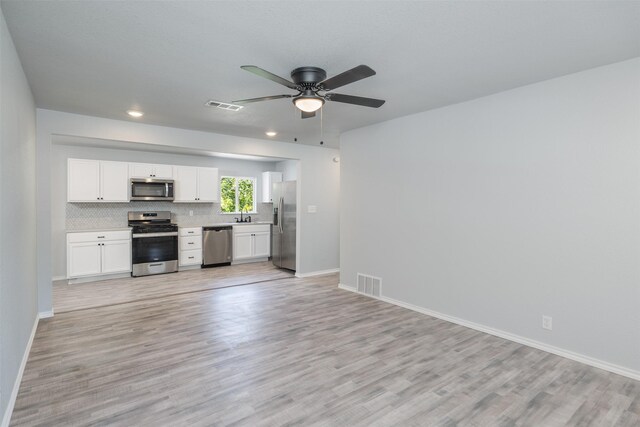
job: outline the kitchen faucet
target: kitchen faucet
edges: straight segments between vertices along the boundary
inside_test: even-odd
[[[237,223],[251,222],[251,216],[247,216],[246,218],[243,218],[243,209],[241,209],[240,212],[240,218],[239,220],[236,216],[235,219]]]

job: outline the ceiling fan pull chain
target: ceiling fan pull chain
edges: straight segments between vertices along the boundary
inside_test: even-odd
[[[320,144],[323,145],[323,109],[321,106],[320,110],[320,114],[321,132],[321,138]]]

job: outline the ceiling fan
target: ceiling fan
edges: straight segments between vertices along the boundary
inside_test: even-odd
[[[240,68],[299,92],[295,95],[289,94],[277,95],[232,101],[235,105],[284,98],[293,98],[294,105],[301,110],[302,119],[314,117],[317,110],[323,106],[325,101],[332,101],[376,108],[381,106],[386,102],[383,100],[347,95],[330,92],[335,89],[368,77],[375,75],[375,71],[366,65],[360,65],[328,79],[324,70],[320,68],[307,66],[294,69],[291,73],[292,82],[256,66],[246,65]]]

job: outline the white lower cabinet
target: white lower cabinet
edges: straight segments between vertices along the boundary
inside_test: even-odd
[[[259,225],[243,225],[233,226],[233,258],[234,262],[255,259],[262,259],[270,257],[270,224],[261,224]]]
[[[181,250],[179,256],[179,264],[182,268],[184,266],[195,265],[202,265],[202,250],[200,249],[198,250]]]
[[[73,232],[67,233],[67,278],[72,279],[74,278],[131,272],[131,231],[126,231],[106,231],[84,232]]]
[[[91,242],[89,243],[72,243],[68,244],[67,252],[68,264],[67,276],[70,278],[97,275],[101,274],[101,256],[102,250],[100,245],[96,242]]]
[[[255,232],[253,238],[254,236],[253,243],[253,251],[254,249],[253,255],[256,257],[270,257],[270,232],[268,231],[266,232]]]
[[[119,240],[117,241],[105,241],[102,246],[101,262],[102,272],[103,274],[107,274],[131,271],[131,264],[132,260],[131,255],[131,244],[130,240]]]
[[[252,233],[247,233],[235,232],[235,228],[234,226],[233,257],[233,261],[243,259],[252,258],[253,254],[252,247]]]
[[[179,233],[179,266],[181,267],[198,265],[202,264],[202,227],[190,227],[188,228],[180,228]]]

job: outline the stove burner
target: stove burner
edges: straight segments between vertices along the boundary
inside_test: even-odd
[[[134,234],[151,233],[174,232],[178,232],[178,225],[173,223],[169,224],[131,224],[130,222],[129,226],[131,226]]]

